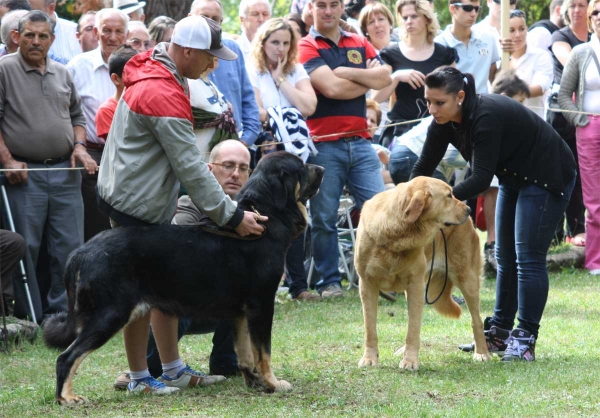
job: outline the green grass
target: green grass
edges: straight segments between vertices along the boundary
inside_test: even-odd
[[[113,390],[112,383],[119,372],[127,368],[121,334],[84,361],[74,381],[75,392],[87,396],[90,402],[84,406],[62,407],[54,403],[56,351],[48,349],[39,340],[34,344],[25,343],[9,354],[0,354],[0,416],[21,418],[97,416],[108,417],[132,416],[303,417],[309,416],[438,417],[479,417],[502,416],[533,417],[600,416],[599,380],[600,346],[600,309],[597,301],[600,290],[600,282],[583,271],[567,270],[551,277],[551,287],[537,347],[537,362],[530,364],[503,364],[496,358],[490,363],[475,363],[470,356],[456,350],[457,344],[471,341],[469,314],[465,312],[458,321],[442,318],[429,307],[424,310],[419,372],[403,372],[398,369],[399,358],[393,356],[394,350],[403,345],[407,322],[406,305],[402,297],[396,304],[380,299],[378,327],[380,347],[380,364],[378,368],[358,369],[357,363],[362,354],[363,331],[361,305],[356,290],[347,292],[344,299],[317,303],[297,303],[282,299],[276,306],[273,337],[273,366],[275,374],[293,384],[293,391],[285,394],[266,394],[245,387],[242,378],[234,378],[214,387],[191,390],[169,397],[130,396]],[[206,370],[211,346],[211,336],[186,336],[180,344],[183,359],[194,367]],[[482,316],[489,315],[493,310],[495,281],[485,280],[482,289]]]

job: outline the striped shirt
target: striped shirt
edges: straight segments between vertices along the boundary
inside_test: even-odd
[[[116,88],[111,80],[107,64],[103,59],[100,46],[92,51],[80,54],[71,60],[67,66],[73,77],[77,91],[81,97],[82,107],[86,120],[86,138],[87,142],[99,144],[104,144],[105,140],[97,136],[95,119],[99,106],[116,93]]]
[[[55,39],[49,50],[49,54],[56,60],[66,65],[71,59],[77,55],[82,53],[81,47],[76,36],[77,24],[71,21],[60,18],[54,12],[54,17],[56,20],[55,31],[54,29]]]
[[[376,58],[381,61],[374,48],[364,37],[340,30],[341,36],[337,44],[317,32],[315,28],[311,27],[309,34],[300,40],[299,47],[300,60],[309,74],[316,69],[326,64],[332,69],[342,66],[360,69],[366,69],[367,60]],[[348,132],[337,136],[325,138],[322,141],[331,141],[350,136],[359,136],[370,139],[372,134],[367,130],[366,109],[366,96],[362,95],[353,99],[341,100],[326,97],[316,90],[318,102],[315,113],[307,118],[307,122],[311,135],[321,136],[341,132]],[[364,130],[358,134],[352,131]]]

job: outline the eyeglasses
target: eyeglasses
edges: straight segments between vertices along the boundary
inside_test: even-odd
[[[512,18],[516,17],[520,18],[524,18],[526,17],[525,13],[521,10],[517,9],[513,10],[511,10],[510,13],[509,17]]]
[[[454,3],[453,6],[462,8],[462,10],[468,13],[471,13],[473,10],[474,12],[479,13],[480,8],[481,10],[481,6],[477,6],[459,3]]]
[[[592,11],[590,15],[592,17],[596,17],[594,18],[598,17],[599,13],[600,15],[600,10],[596,10]]]
[[[517,0],[510,0],[510,5],[515,5],[517,2]],[[501,4],[501,0],[493,0],[495,3],[500,4]]]
[[[139,48],[143,45],[145,49],[150,49],[151,47],[151,40],[143,41],[139,39],[135,38],[131,39],[126,42],[130,44],[135,48]]]
[[[213,162],[211,164],[219,166],[224,171],[227,173],[231,174],[234,172],[236,168],[238,169],[240,174],[246,175],[251,173],[251,168],[247,165],[236,165],[235,163],[231,162],[225,162],[221,163]]]

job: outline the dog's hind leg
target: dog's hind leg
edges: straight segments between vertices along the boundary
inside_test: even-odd
[[[58,357],[56,365],[57,376],[56,401],[62,405],[83,403],[87,401],[83,396],[75,395],[73,391],[73,379],[76,372],[81,363],[90,353],[103,345],[117,332],[124,326],[127,321],[127,317],[122,317],[113,311],[94,315],[82,325],[82,330],[74,342]]]
[[[473,272],[466,272],[470,276],[461,281],[457,280],[456,284],[462,293],[471,316],[471,323],[475,341],[474,360],[479,361],[487,361],[492,359],[488,351],[484,333],[484,329],[480,314],[480,286],[479,277]]]
[[[268,392],[278,391],[289,391],[293,388],[286,380],[277,380],[272,372],[271,365],[271,337],[274,306],[272,301],[262,301],[246,311],[248,328],[250,339],[256,362],[256,369],[261,379],[263,385]]]
[[[369,278],[359,278],[359,291],[362,304],[365,333],[364,340],[364,350],[363,355],[358,364],[359,367],[374,366],[378,366],[378,349],[377,324],[378,289]]]

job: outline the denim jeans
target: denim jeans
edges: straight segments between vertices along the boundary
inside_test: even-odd
[[[525,329],[537,337],[540,322],[548,296],[549,283],[546,265],[547,253],[558,223],[568,204],[575,182],[575,173],[562,196],[551,192],[537,185],[521,183],[514,179],[502,179],[500,183],[496,212],[496,257],[498,265],[496,288],[496,301],[492,325],[505,329],[513,329],[515,317],[518,313],[518,328]]]
[[[336,222],[338,217],[339,200],[342,194],[343,187],[347,186],[357,205],[358,209],[362,208],[363,203],[384,189],[379,160],[369,140],[355,137],[351,137],[327,142],[320,142],[315,144],[318,154],[314,156],[310,156],[308,162],[319,165],[325,168],[325,174],[319,192],[310,202],[310,209],[312,218],[311,243],[315,266],[321,278],[315,287],[319,292],[327,286],[341,283],[341,277],[338,267],[339,252]]]
[[[404,145],[396,144],[392,150],[388,167],[394,184],[404,183],[409,181],[412,170],[419,157],[419,156]],[[442,172],[436,169],[431,177],[447,182],[447,181]]]

